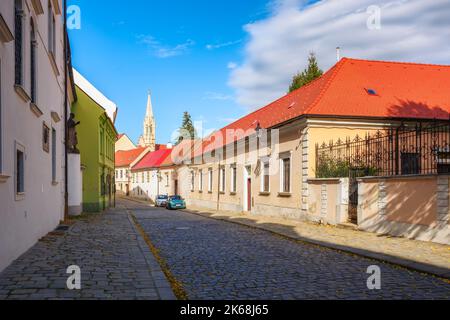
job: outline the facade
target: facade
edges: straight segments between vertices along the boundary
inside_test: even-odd
[[[152,152],[156,150],[155,134],[156,126],[155,119],[153,114],[153,110],[151,96],[150,91],[148,94],[148,98],[146,110],[146,113],[143,124],[143,133],[139,139],[139,146],[144,147],[149,147]]]
[[[115,156],[115,190],[118,195],[130,195],[130,191],[132,190],[132,180],[131,169],[132,165],[144,157],[148,153],[150,152],[150,148],[144,147],[139,147],[129,150],[122,150],[116,151]]]
[[[131,189],[130,196],[137,198],[154,202],[157,195],[162,194],[170,195],[173,187],[172,174],[171,170],[167,166],[170,162],[171,149],[163,149],[153,152],[149,152],[131,167]]]
[[[64,218],[64,166],[64,87],[64,73],[66,66],[63,44],[64,34],[61,14],[62,0],[45,1],[18,0],[14,1],[0,1],[0,184],[0,271],[28,249],[40,238],[54,229]],[[74,100],[74,91],[69,87],[69,102]]]
[[[124,151],[131,150],[136,148],[136,146],[130,139],[126,134],[119,134],[115,146],[115,151]]]
[[[317,80],[242,118],[204,139],[200,146],[194,147],[193,154],[182,166],[178,166],[176,177],[181,182],[179,186],[181,195],[187,199],[188,205],[213,209],[228,210],[296,219],[328,222],[333,224],[346,223],[350,217],[346,209],[349,198],[349,187],[340,187],[342,181],[334,181],[331,188],[328,182],[316,179],[316,145],[333,139],[363,137],[369,133],[374,134],[379,130],[398,128],[401,124],[414,125],[419,122],[441,119],[448,120],[450,108],[450,93],[442,86],[450,84],[450,67],[391,62],[357,60],[344,58]],[[328,211],[328,203],[324,199],[337,205]],[[448,222],[443,225],[444,234],[448,234]],[[336,208],[340,208],[334,216],[327,216]],[[431,227],[426,232],[432,233],[437,231]],[[330,199],[339,199],[334,202]]]
[[[76,83],[77,100],[72,107],[72,111],[75,115],[75,120],[82,122],[77,126],[78,140],[78,146],[81,156],[81,164],[83,168],[83,180],[82,207],[84,212],[99,212],[113,206],[115,198],[114,186],[115,164],[115,143],[118,135],[114,125],[114,120],[117,114],[117,109],[116,105],[105,97],[82,76],[74,69],[75,85]]]

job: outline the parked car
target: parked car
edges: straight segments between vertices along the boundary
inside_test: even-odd
[[[180,196],[178,195],[174,195],[176,196],[170,196],[166,205],[166,208],[170,210],[177,209],[186,209],[186,203],[184,199]]]
[[[155,206],[158,207],[165,207],[167,204],[169,198],[168,195],[158,195],[155,202]]]

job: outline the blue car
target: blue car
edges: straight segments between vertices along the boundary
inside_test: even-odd
[[[184,199],[180,196],[176,195],[174,196],[170,196],[167,202],[166,207],[166,208],[170,210],[181,209],[186,209],[186,203]]]

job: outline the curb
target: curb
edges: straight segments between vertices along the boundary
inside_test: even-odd
[[[320,241],[302,237],[295,237],[276,231],[260,226],[249,223],[245,223],[240,221],[234,221],[229,218],[220,218],[211,216],[204,213],[187,210],[179,210],[187,213],[197,215],[206,218],[222,221],[265,231],[291,240],[304,242],[305,243],[327,248],[338,251],[351,254],[370,259],[379,261],[390,265],[402,267],[409,270],[422,273],[441,278],[448,283],[450,279],[450,270],[448,269],[424,264],[419,262],[407,260],[402,258],[395,257],[380,253],[372,252],[368,252],[362,249],[356,248],[350,248],[346,246],[337,244],[327,243]]]
[[[134,230],[137,236],[139,246],[148,265],[150,269],[151,276],[152,276],[155,287],[161,300],[177,300],[169,282],[159,264],[153,254],[148,247],[145,242],[131,217],[130,213],[127,209],[127,215],[128,219]]]

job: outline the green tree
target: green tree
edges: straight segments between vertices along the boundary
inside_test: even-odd
[[[319,68],[316,56],[314,52],[311,52],[308,59],[308,67],[302,72],[297,73],[293,78],[292,82],[289,88],[289,93],[311,82],[319,77],[323,74],[323,71]]]
[[[191,116],[188,112],[184,112],[182,124],[178,131],[179,136],[178,137],[176,141],[176,144],[178,144],[185,139],[195,139],[197,134],[193,124]]]

